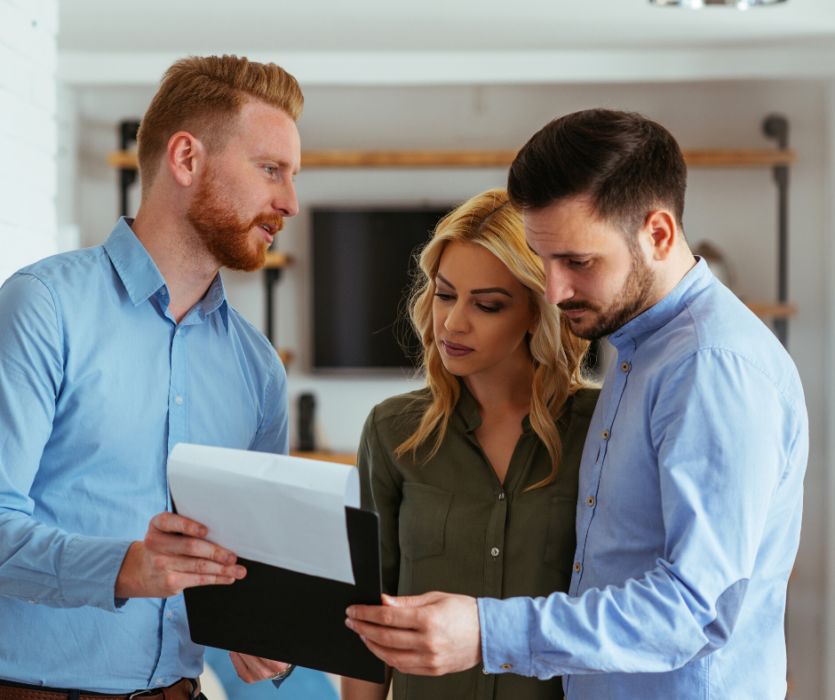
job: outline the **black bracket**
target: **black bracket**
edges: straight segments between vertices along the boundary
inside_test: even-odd
[[[273,319],[274,313],[274,305],[273,298],[274,286],[280,279],[282,270],[279,268],[265,268],[264,273],[265,305],[266,312],[265,335],[272,345],[275,346]]]
[[[778,189],[778,302],[783,303],[788,302],[788,197],[789,169],[787,165],[778,165],[773,168],[773,176]],[[763,122],[763,131],[767,138],[777,141],[779,150],[788,150],[789,123],[787,119],[780,115],[769,115]],[[774,321],[775,333],[782,344],[787,347],[788,333],[788,319],[780,318]]]
[[[120,184],[120,206],[121,216],[128,216],[128,193],[130,186],[137,182],[138,170],[131,168],[122,168],[119,170]],[[120,149],[123,151],[127,151],[131,143],[136,142],[140,122],[137,120],[126,120],[119,123]]]

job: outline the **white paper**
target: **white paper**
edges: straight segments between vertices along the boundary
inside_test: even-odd
[[[344,506],[360,507],[358,470],[352,466],[265,453],[180,443],[173,450],[168,461],[168,475],[172,498],[179,514],[205,525],[209,531],[207,539],[244,558],[302,573],[354,584]]]

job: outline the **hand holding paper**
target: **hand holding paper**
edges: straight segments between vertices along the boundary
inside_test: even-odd
[[[115,584],[115,598],[133,598],[142,597],[167,598],[178,594],[188,587],[218,584],[230,584],[246,575],[244,567],[235,565],[236,557],[234,553],[204,539],[209,532],[204,525],[176,514],[165,512],[155,516],[151,521],[144,540],[135,542],[129,547]]]

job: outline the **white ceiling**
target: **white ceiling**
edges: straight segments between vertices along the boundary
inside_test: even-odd
[[[746,12],[715,6],[696,11],[651,5],[645,0],[388,0],[60,0],[59,73],[65,83],[79,85],[153,85],[174,59],[192,53],[235,53],[263,61],[275,61],[295,74],[304,85],[487,84],[824,78],[835,79],[835,0],[793,0],[771,7],[753,7]]]
[[[699,11],[651,6],[647,0],[419,0],[407,3],[399,0],[191,0],[60,0],[60,50],[101,51],[223,52],[247,50],[274,51],[426,51],[552,50],[568,48],[690,46],[835,38],[835,2],[831,0],[792,0],[772,7],[754,7],[745,12],[723,7],[708,7]]]

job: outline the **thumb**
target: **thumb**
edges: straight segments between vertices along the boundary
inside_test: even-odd
[[[435,591],[415,596],[391,596],[384,594],[382,598],[384,606],[395,607],[421,607],[432,603],[439,596]]]

